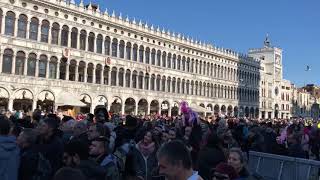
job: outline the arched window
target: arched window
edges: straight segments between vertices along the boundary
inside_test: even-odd
[[[184,56],[182,59],[182,71],[186,71],[186,60]]]
[[[131,76],[130,78],[131,74],[131,71],[127,69],[126,72],[125,79],[126,83],[126,87],[129,88],[130,88]]]
[[[190,86],[190,82],[191,81],[187,80],[186,85],[186,94],[187,94],[191,93],[189,91]]]
[[[176,91],[176,78],[173,78],[172,81],[172,93],[175,93]]]
[[[19,14],[18,25],[18,32],[17,36],[21,38],[26,38],[27,27],[28,19],[26,15],[21,14],[20,16]]]
[[[176,55],[174,53],[172,60],[172,68],[175,69],[176,69]]]
[[[57,64],[58,60],[57,58],[53,56],[53,57],[50,58],[49,69],[49,78],[52,79],[56,79],[57,77],[56,78],[57,72]]]
[[[118,44],[118,40],[114,38],[112,41],[112,55],[113,57],[117,57]]]
[[[144,89],[147,90],[149,89],[149,75],[147,72],[144,78]]]
[[[199,85],[199,95],[202,96],[202,82],[200,82]]]
[[[181,82],[180,78],[178,78],[177,83],[177,93],[180,94],[180,88]]]
[[[60,25],[57,23],[53,23],[51,30],[52,39],[51,43],[54,44],[58,44],[59,37]]]
[[[46,55],[42,55],[40,56],[39,65],[39,72],[38,77],[44,77],[45,79],[46,75],[47,59],[47,56]]]
[[[10,49],[5,49],[4,52],[3,56],[2,73],[4,73],[11,74],[12,66],[13,51]]]
[[[138,87],[139,89],[143,89],[143,72],[139,72],[138,81]]]
[[[88,38],[88,51],[93,52],[94,52],[95,38],[95,34],[91,32],[90,31]]]
[[[43,20],[41,24],[41,42],[45,42],[47,43],[49,39],[49,21],[45,20]]]
[[[124,83],[123,79],[124,75],[124,70],[122,67],[120,70],[119,68],[118,78],[119,82],[119,86],[122,87],[123,87]]]
[[[151,54],[151,64],[154,65],[156,64],[155,61],[156,52],[155,49],[152,49]]]
[[[150,90],[154,90],[153,91],[155,90],[155,76],[153,73],[150,80]]]
[[[24,67],[25,59],[26,57],[24,52],[19,51],[16,56],[15,69],[15,74],[18,75],[23,75],[24,73]]]
[[[165,92],[166,86],[166,78],[164,75],[162,78],[161,87],[161,91]]]
[[[161,79],[160,75],[158,75],[156,81],[156,91],[160,91],[160,83]]]
[[[139,48],[139,62],[143,63],[144,57],[144,47],[141,45]]]
[[[78,39],[78,29],[76,28],[72,28],[71,35],[71,47],[73,48],[77,48],[77,45],[78,41],[77,43]]]
[[[125,42],[122,40],[121,39],[119,46],[119,52],[120,58],[124,58],[124,54]]]
[[[2,23],[3,13],[2,9],[0,9],[0,33],[3,33],[1,31],[2,27]]]
[[[171,90],[171,79],[169,76],[167,79],[167,92],[169,92],[170,94]]]
[[[166,60],[167,56],[166,58],[166,52],[163,52],[162,55],[162,67],[166,67]]]
[[[137,61],[137,58],[138,48],[137,44],[134,44],[133,47],[133,61]]]
[[[145,62],[146,64],[150,64],[150,49],[151,48],[147,47],[145,53]]]
[[[190,70],[192,74],[194,71],[194,62],[195,64],[194,59],[192,59],[191,62],[191,69]]]
[[[177,69],[180,70],[181,70],[181,57],[182,56],[178,55],[177,62]]]
[[[110,48],[111,40],[109,36],[108,35],[105,39],[105,48],[104,46],[105,50],[105,55],[110,55]]]
[[[126,59],[131,60],[131,43],[129,42],[127,42],[126,47]]]
[[[68,38],[69,32],[69,27],[65,25],[62,27],[61,36],[61,46],[68,46],[68,44],[69,36]]]
[[[111,73],[111,86],[116,86],[117,71],[117,68],[115,67],[113,67]]]
[[[191,89],[190,94],[193,95],[194,95],[194,81],[191,81]]]
[[[160,66],[161,62],[161,52],[159,49],[157,52],[157,66]]]
[[[202,74],[202,61],[200,61],[199,66],[199,74]]]
[[[137,88],[137,72],[135,71],[133,71],[132,78],[132,88]]]
[[[89,63],[86,70],[87,70],[87,83],[93,83],[93,77],[94,69],[94,65],[91,63]]]
[[[33,17],[32,19],[31,17],[30,26],[29,39],[34,40],[38,40],[38,34],[39,20],[37,18]]]
[[[169,53],[167,59],[167,68],[171,68],[171,53]]]
[[[12,12],[12,11],[8,11],[10,12],[7,12],[5,19],[5,33],[6,35],[10,35],[12,36],[14,35],[15,25],[15,13]]]
[[[86,50],[86,44],[87,36],[87,32],[85,30],[81,30],[80,33],[80,49],[82,50]]]
[[[27,68],[27,75],[30,76],[35,76],[36,62],[36,54],[32,53],[30,53],[28,57]]]
[[[98,34],[96,42],[96,52],[100,54],[102,54],[102,48],[103,36],[100,34]]]
[[[207,70],[206,73],[208,77],[210,73],[210,65],[211,64],[207,63]]]
[[[195,84],[195,95],[198,95],[198,89],[199,85],[198,87],[198,81],[196,81]]]
[[[196,60],[195,69],[195,73],[198,74],[199,62],[200,61]]]
[[[185,95],[185,80],[183,78],[182,83],[181,91],[183,95],[184,93]]]

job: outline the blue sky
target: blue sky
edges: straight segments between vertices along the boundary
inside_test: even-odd
[[[185,0],[92,0],[93,3],[99,3],[102,9],[108,8],[109,12],[115,11],[118,16],[121,11],[123,17],[129,16],[130,20],[134,17],[150,24],[153,24],[175,32],[179,32],[203,41],[210,42],[218,46],[232,49],[241,52],[246,53],[249,48],[257,48],[262,47],[265,36],[268,32],[272,45],[283,48],[284,77],[299,86],[310,83],[320,84],[319,74],[320,60],[320,0],[196,0],[198,1]],[[311,66],[311,71],[305,71],[307,65]],[[84,0],[86,4],[90,0]]]

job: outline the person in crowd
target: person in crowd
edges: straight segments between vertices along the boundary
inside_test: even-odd
[[[246,167],[246,158],[244,154],[241,150],[240,148],[231,148],[229,152],[228,160],[228,164],[232,166],[236,171],[240,178],[246,179],[247,178],[250,176],[249,172]]]
[[[96,108],[94,112],[94,120],[95,122],[99,122],[103,124],[104,124],[104,123],[109,121],[109,115],[107,110],[105,106],[100,106],[96,107]]]
[[[82,142],[87,142],[89,146],[89,144],[90,144],[88,140],[88,133],[87,135],[88,130],[87,126],[84,122],[80,121],[77,121],[73,129],[73,136],[69,139],[84,141]]]
[[[305,153],[302,148],[301,139],[301,134],[298,132],[293,132],[289,134],[287,138],[288,144],[288,156],[299,158],[305,158]]]
[[[144,180],[151,180],[157,166],[156,152],[157,150],[156,144],[154,136],[151,131],[147,131],[144,135],[144,138],[136,144],[136,146],[133,150],[132,154],[133,158],[133,163],[137,176],[143,177]]]
[[[213,170],[212,168],[211,174],[212,174],[210,179],[213,180],[237,180],[239,176],[234,167],[224,162],[222,162],[218,164],[217,165]]]
[[[104,180],[106,172],[105,169],[95,162],[91,160],[89,160],[89,148],[88,144],[79,140],[71,140],[70,142],[65,145],[63,157],[63,162],[65,166],[79,169],[84,175],[85,175],[86,179],[93,180]]]
[[[305,154],[305,158],[309,159],[309,149],[310,151],[309,146],[310,140],[308,130],[308,128],[304,128],[303,130],[303,134],[301,140],[302,150],[303,150]]]
[[[89,126],[88,135],[88,140],[91,141],[101,136],[105,136],[106,134],[106,130],[103,124],[99,123],[94,123]]]
[[[53,179],[54,180],[87,180],[86,178],[80,170],[69,167],[64,167],[60,169],[59,169],[55,175]]]
[[[157,155],[158,161],[159,170],[159,174],[164,175],[169,180],[202,180],[202,179],[198,174],[198,172],[194,171],[193,170],[192,165],[192,161],[191,156],[188,150],[182,142],[177,140],[174,140],[169,142],[162,145],[159,150]]]
[[[200,150],[197,164],[199,172],[199,175],[205,179],[210,179],[210,170],[215,167],[221,162],[226,162],[226,158],[223,150],[221,146],[222,146],[220,140],[216,134],[217,133],[211,133],[208,138],[206,146],[201,150]]]
[[[73,134],[73,130],[75,126],[76,122],[72,117],[68,116],[63,116],[60,126],[60,130],[63,131],[63,135],[62,137],[64,144],[68,142],[72,136]]]
[[[41,152],[44,156],[50,163],[52,167],[53,172],[55,172],[61,167],[62,163],[63,148],[63,144],[61,132],[58,128],[59,124],[59,119],[55,116],[50,116],[52,117],[47,117],[41,120],[39,125],[37,129],[39,136],[39,141],[37,145],[36,146],[37,151]]]
[[[13,136],[9,136],[10,127],[10,123],[6,117],[1,115],[0,118],[0,179],[3,180],[17,180],[18,178],[18,170],[19,168],[20,158],[19,154],[20,152],[19,148],[16,143],[16,138]]]
[[[100,137],[96,137],[96,138],[92,140],[90,147],[89,154],[93,159],[96,163],[97,163],[102,167],[103,167],[106,172],[106,176],[105,180],[119,180],[120,178],[117,166],[117,161],[116,157],[112,154],[110,152],[109,145],[109,141],[106,137],[102,136]]]
[[[35,179],[37,172],[37,166],[39,158],[39,152],[35,149],[35,145],[37,140],[37,134],[34,129],[29,129],[25,128],[27,129],[23,129],[17,139],[17,143],[21,150],[20,157],[19,178],[17,179],[22,180],[31,180]]]

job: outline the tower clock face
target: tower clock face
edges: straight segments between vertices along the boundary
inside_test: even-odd
[[[275,95],[278,96],[279,92],[279,91],[278,87],[275,87]]]

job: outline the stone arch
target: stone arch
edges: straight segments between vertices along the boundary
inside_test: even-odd
[[[54,108],[54,103],[56,99],[54,93],[49,90],[44,90],[40,92],[37,96],[37,108],[41,110],[46,110],[47,112],[50,111],[48,112],[53,112]]]
[[[108,105],[108,101],[106,97],[107,96],[102,95],[98,95],[95,99],[95,105],[98,106],[103,106],[107,107]]]
[[[111,98],[110,105],[110,109],[109,111],[114,114],[118,114],[121,113],[122,106],[124,106],[124,105],[121,98],[117,96],[113,96],[115,97]],[[122,113],[124,113],[123,111]]]
[[[34,97],[34,94],[30,91],[32,90],[26,89],[18,89],[14,94],[13,109],[16,110],[21,110],[25,112],[32,110],[33,101]]]
[[[234,116],[237,117],[238,117],[239,111],[238,107],[236,105],[234,108]]]
[[[231,116],[233,112],[233,108],[232,105],[229,105],[227,109],[227,115],[230,116]]]
[[[162,102],[161,105],[161,115],[162,115],[166,114],[168,117],[169,113],[169,109],[171,108],[170,105],[169,101],[166,100]]]
[[[83,107],[80,107],[80,112],[85,113],[90,113],[91,106],[92,102],[92,100],[91,96],[85,93],[84,93],[80,95],[81,99],[80,97],[80,101],[84,103],[85,104],[87,105]]]
[[[125,110],[125,114],[131,115],[135,114],[136,104],[136,102],[134,98],[130,97],[126,99],[124,104],[125,108],[124,106]]]
[[[226,114],[227,110],[225,105],[222,105],[221,108],[221,112],[222,114]]]
[[[171,109],[171,116],[175,116],[179,115],[179,109],[180,103],[178,101],[174,101],[172,104]]]
[[[7,110],[8,106],[9,98],[10,98],[10,94],[7,90],[6,88],[2,87],[0,87],[0,111],[4,111]]]
[[[148,105],[149,105],[147,100],[143,98],[144,99],[140,99],[138,103],[138,114],[144,115],[148,115]]]
[[[152,100],[150,104],[150,114],[155,114],[159,113],[159,107],[160,109],[159,102],[158,100]]]
[[[217,103],[214,107],[214,114],[218,114],[220,112],[220,108],[218,104]]]

